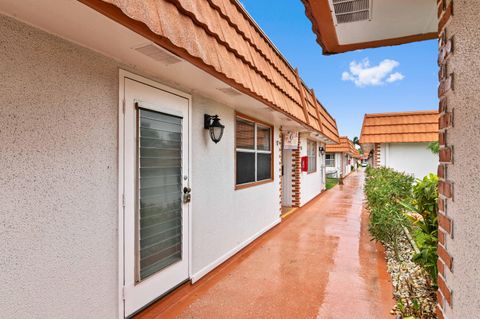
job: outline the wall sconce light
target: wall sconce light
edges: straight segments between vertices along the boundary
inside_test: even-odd
[[[225,126],[220,123],[220,118],[216,115],[210,116],[212,115],[204,114],[204,129],[208,129],[211,140],[215,143],[218,143],[221,139],[222,138]]]
[[[325,150],[324,147],[320,146],[319,149],[320,154],[323,156],[325,154]]]

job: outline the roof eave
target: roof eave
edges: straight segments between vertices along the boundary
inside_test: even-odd
[[[302,0],[305,7],[305,14],[312,24],[312,30],[315,34],[317,43],[322,47],[322,53],[325,55],[330,55],[363,49],[375,48],[388,46],[392,46],[415,42],[429,40],[438,38],[438,32],[423,33],[394,38],[384,39],[373,41],[342,45],[339,42],[331,12],[330,6],[327,0],[318,0],[314,1],[308,0]]]

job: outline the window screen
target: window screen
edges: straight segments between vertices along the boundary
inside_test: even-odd
[[[236,121],[236,185],[252,183],[259,181],[272,179],[272,147],[271,143],[272,135],[272,128],[254,121],[245,119],[237,116]]]
[[[316,150],[317,143],[314,141],[307,140],[307,146],[308,166],[308,171],[309,173],[316,172],[317,156],[317,148]]]

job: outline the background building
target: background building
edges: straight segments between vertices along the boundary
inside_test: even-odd
[[[438,141],[438,111],[420,111],[416,112],[383,113],[373,114],[365,114],[360,139],[363,151],[372,152],[372,163],[374,167],[383,166],[392,168],[398,171],[413,175],[417,178],[421,178],[430,173],[435,173],[438,166],[438,155],[434,153],[428,147],[430,143]]]

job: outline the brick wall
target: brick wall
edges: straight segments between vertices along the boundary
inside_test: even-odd
[[[448,132],[453,126],[453,117],[454,109],[449,103],[449,97],[452,93],[454,89],[454,75],[449,66],[449,62],[454,53],[454,38],[447,29],[453,17],[453,0],[438,0],[439,36],[439,55],[438,59],[439,71],[439,86],[438,90],[440,119],[439,120],[439,142],[440,146],[438,174],[439,178],[439,196],[438,205],[439,239],[437,252],[439,257],[437,262],[439,273],[438,277],[437,308],[437,314],[438,318],[447,318],[446,314],[451,312],[453,307],[452,296],[453,292],[448,284],[446,272],[453,274],[454,261],[448,249],[448,240],[453,238],[454,221],[449,214],[448,207],[450,202],[453,201],[454,189],[453,182],[449,180],[448,172],[454,160],[453,145],[450,145],[448,139]]]
[[[373,167],[379,167],[380,165],[380,144],[376,143],[377,144],[374,144],[373,162]]]
[[[292,168],[292,206],[295,207],[300,207],[300,185],[301,166],[300,145],[300,135],[298,138],[298,145],[297,149],[293,150],[292,151],[292,159],[293,163]]]

